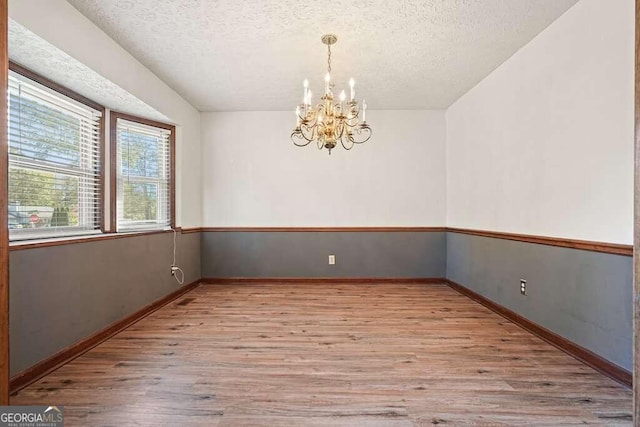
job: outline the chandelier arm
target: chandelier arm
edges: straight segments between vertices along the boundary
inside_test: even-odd
[[[304,147],[314,140],[314,136],[315,130],[313,127],[309,127],[305,125],[301,125],[292,132],[291,137],[292,140],[296,146]]]
[[[346,151],[351,150],[354,146],[354,142],[352,138],[350,137],[349,136],[347,132],[346,137],[346,139],[343,135],[340,139],[341,144]],[[345,141],[349,141],[351,144],[348,146],[346,143],[345,145]]]
[[[354,128],[360,125],[359,118],[359,111],[353,112],[352,110],[352,115],[350,119],[349,120],[346,119],[345,120],[345,124],[351,128]],[[354,124],[349,124],[349,121],[350,120],[354,120]]]
[[[336,127],[337,127],[338,131],[338,135],[336,139],[342,139],[342,138],[344,134],[345,126],[344,128],[345,122],[343,119]]]
[[[300,133],[302,137],[306,140],[310,142],[314,140],[315,127],[309,127],[305,125],[301,125],[303,126],[300,126]]]
[[[306,124],[302,124],[302,126],[304,126],[308,128],[308,129],[312,129],[316,127],[317,125],[317,117],[314,113],[313,120],[313,122],[310,122],[307,120],[308,123]]]
[[[312,109],[310,104],[309,107],[309,111],[313,113],[316,113],[321,106],[324,106],[324,103],[322,102],[318,102]]]
[[[301,140],[300,135],[301,137],[302,133],[296,130],[294,130],[291,135],[291,139],[294,144],[295,145],[299,147],[304,147],[308,145],[311,141],[303,137]],[[303,142],[299,142],[297,141],[305,141]]]
[[[359,126],[361,124],[357,121],[355,122],[353,123],[355,124],[350,124],[347,122],[345,122],[346,126],[348,126],[350,128],[355,128]]]
[[[313,124],[307,126],[312,127],[316,125],[318,113],[319,113],[322,108],[322,113],[326,113],[325,107],[324,103],[317,103],[315,107],[313,108],[309,108],[309,111],[313,117]],[[306,119],[304,118],[306,117],[301,117],[302,120]],[[311,107],[310,104],[309,107]]]
[[[362,124],[353,134],[352,132],[351,138],[354,144],[361,144],[366,142],[370,139],[372,135],[372,131],[370,127],[366,124]],[[365,137],[364,139],[357,139],[353,137],[354,134],[361,135],[363,132]]]
[[[326,106],[323,104],[317,104],[315,111],[314,109],[313,120],[313,124],[309,127],[315,128],[321,125],[323,122],[319,121],[319,116],[321,115],[325,116],[327,115]]]

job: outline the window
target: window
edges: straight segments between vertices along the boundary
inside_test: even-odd
[[[175,130],[173,126],[118,113],[111,112],[112,180],[112,206],[115,206],[115,219],[112,215],[112,222],[118,232],[166,229],[172,227],[174,223],[173,204],[174,184],[173,174],[174,138]]]
[[[100,232],[102,225],[102,120],[104,108],[90,101],[80,103],[81,96],[63,88],[64,94],[50,88],[59,86],[12,63],[11,70],[9,77],[9,110],[8,128],[9,172],[8,207],[10,239],[15,240],[75,235]]]

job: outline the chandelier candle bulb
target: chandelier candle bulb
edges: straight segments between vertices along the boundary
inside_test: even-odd
[[[303,82],[303,103],[306,104],[307,104],[308,88],[309,83],[307,79],[306,78]]]
[[[308,88],[306,91],[304,102],[303,115],[306,119],[306,117],[308,113],[311,102],[311,92]]]
[[[307,79],[303,80],[304,94],[303,103],[296,108],[296,127],[291,134],[292,142],[297,146],[303,147],[313,142],[317,144],[318,149],[327,148],[330,154],[339,142],[345,150],[351,150],[354,145],[363,143],[368,141],[372,134],[372,130],[365,120],[367,106],[363,99],[362,112],[362,121],[358,115],[361,108],[355,98],[354,79],[350,78],[349,83],[351,99],[345,105],[346,97],[345,89],[340,91],[339,100],[335,100],[333,90],[334,86],[331,81],[331,46],[337,42],[337,37],[333,34],[324,34],[321,39],[328,49],[327,66],[327,72],[325,76],[325,92],[316,106],[312,106],[312,93],[309,89],[309,83]]]
[[[365,100],[363,99],[362,107],[363,109],[362,122],[365,123],[366,123],[366,113],[367,105]]]

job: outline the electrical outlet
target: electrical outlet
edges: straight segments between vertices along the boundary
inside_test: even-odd
[[[527,281],[523,279],[520,279],[520,292],[522,295],[526,295],[526,287]]]
[[[174,276],[175,276],[175,274],[178,269],[178,267],[172,266],[171,269],[171,275]]]
[[[334,255],[329,255],[328,258],[328,264],[331,265],[335,265],[336,261],[336,256]]]

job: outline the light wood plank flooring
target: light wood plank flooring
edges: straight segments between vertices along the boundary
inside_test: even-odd
[[[163,426],[382,426],[473,425],[494,426],[631,425],[631,392],[445,285],[395,284],[335,284],[263,284],[203,285],[12,397],[12,404],[64,405],[68,426]]]

